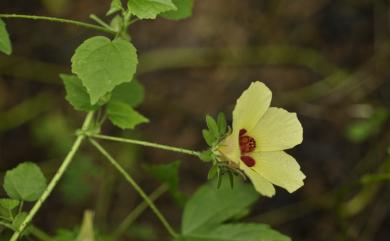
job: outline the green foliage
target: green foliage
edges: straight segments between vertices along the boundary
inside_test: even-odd
[[[56,233],[54,237],[53,236],[53,241],[74,241],[76,237],[76,232],[71,230],[62,229],[58,229]]]
[[[361,179],[361,182],[365,184],[373,183],[377,182],[388,181],[390,180],[390,172],[386,172],[382,173],[372,174],[368,174],[364,175]]]
[[[6,172],[4,179],[4,184],[3,186],[8,196],[12,198],[17,200],[28,201],[36,201],[40,196],[46,187],[46,179],[40,169],[36,164],[30,162],[26,162],[20,164],[15,168]]]
[[[80,230],[80,231],[75,241],[94,241],[95,239],[95,234],[93,225],[94,213],[91,211],[88,210],[84,212],[84,215]]]
[[[83,86],[85,86],[90,97],[90,101],[92,105],[96,104],[99,100],[102,97],[113,90],[118,85],[132,80],[138,63],[136,50],[132,44],[122,39],[116,39],[112,41],[105,37],[99,36],[95,36],[83,42],[76,50],[72,58],[72,72],[76,74],[81,80]]]
[[[119,11],[123,10],[123,8],[121,0],[112,0],[109,11],[105,14],[108,15],[106,16],[111,15]]]
[[[83,86],[81,81],[77,76],[73,75],[71,75],[61,74],[60,76],[64,83],[66,91],[66,99],[76,110],[83,111],[92,111],[97,109],[99,105],[91,105],[90,98],[86,88]]]
[[[0,206],[3,208],[8,210],[12,210],[16,208],[20,203],[20,201],[18,200],[6,198],[1,198],[0,201]]]
[[[8,32],[7,33],[6,25],[2,20],[1,18],[0,20],[0,52],[2,52],[8,55],[10,55],[12,52],[12,47]]]
[[[270,228],[268,225],[260,224],[248,223],[246,224],[228,224],[219,226],[214,229],[209,230],[198,233],[194,235],[188,235],[180,237],[173,241],[290,241],[291,239]]]
[[[183,216],[182,225],[182,234],[194,234],[201,230],[208,229],[217,226],[223,222],[228,220],[236,215],[259,199],[259,195],[249,186],[239,181],[234,189],[232,189],[226,184],[222,184],[220,188],[216,190],[214,182],[210,182],[199,189],[186,204]]]
[[[12,227],[16,230],[19,229],[20,226],[27,216],[27,213],[25,212],[21,212],[17,214],[12,223]]]
[[[108,117],[113,124],[123,129],[133,129],[138,125],[144,123],[148,123],[149,121],[148,119],[136,111],[129,105],[125,103],[121,102],[114,101],[110,101],[107,108],[107,113]]]
[[[225,116],[223,113],[219,113],[217,119],[217,121],[212,117],[208,115],[206,117],[206,122],[208,129],[206,129],[202,130],[202,133],[205,140],[207,144],[211,147],[213,147],[219,143],[226,135],[227,129],[227,125]]]
[[[390,111],[385,108],[377,108],[373,113],[368,119],[356,121],[347,126],[346,131],[346,135],[349,140],[359,143],[364,141],[370,137],[376,135],[381,129],[381,128],[390,115]]]
[[[181,20],[189,17],[192,15],[193,7],[194,3],[193,0],[172,0],[175,5],[176,5],[177,9],[178,10],[173,10],[165,12],[162,13],[161,16],[168,19],[173,20]]]
[[[276,241],[287,241],[291,239],[273,230],[266,225],[261,224],[239,223],[224,224],[225,222],[233,219],[237,216],[242,216],[242,213],[247,213],[249,206],[256,202],[260,196],[249,186],[241,182],[233,189],[229,188],[228,186],[223,184],[220,189],[215,189],[215,183],[209,183],[201,187],[191,198],[186,204],[183,216],[182,225],[182,234],[173,241],[267,241],[271,240]]]
[[[173,197],[180,205],[184,204],[186,198],[183,193],[182,194],[179,190],[179,171],[181,163],[180,161],[175,161],[167,164],[153,165],[145,165],[145,169],[154,177],[158,180],[162,182],[167,184],[170,192]]]
[[[98,176],[99,172],[99,166],[94,165],[94,164],[88,156],[83,155],[79,154],[71,164],[68,170],[64,175],[63,179],[59,187],[62,193],[64,200],[69,203],[75,203],[84,201],[92,191],[92,187],[94,183],[87,181],[90,179]]]
[[[128,3],[128,9],[130,13],[136,16],[140,19],[155,19],[158,14],[172,10],[177,10],[177,7],[173,4],[171,0],[129,0]]]
[[[179,170],[181,162],[179,161],[175,161],[167,164],[153,165],[145,165],[145,169],[154,177],[160,181],[167,184],[171,190],[175,191],[178,189],[179,179]]]
[[[124,83],[115,87],[115,88],[112,93],[111,101],[117,101],[125,103],[131,106],[132,107],[136,107],[143,102],[144,96],[145,91],[143,86],[138,80],[134,79],[129,83]]]

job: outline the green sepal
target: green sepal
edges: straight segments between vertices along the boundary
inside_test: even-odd
[[[209,115],[207,115],[206,118],[206,123],[209,130],[211,134],[212,135],[216,138],[220,137],[219,136],[219,129],[217,124],[215,120]]]
[[[225,134],[227,130],[227,125],[226,118],[224,113],[220,112],[218,115],[217,119],[217,123],[220,135],[221,134]]]
[[[209,146],[213,146],[213,145],[215,141],[215,139],[213,135],[211,135],[210,131],[206,130],[208,129],[203,129],[202,132],[202,134],[206,142]]]
[[[209,180],[213,179],[218,173],[219,169],[218,165],[213,165],[210,169],[208,173],[207,178]]]

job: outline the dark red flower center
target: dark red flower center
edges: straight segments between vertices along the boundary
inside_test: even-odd
[[[249,153],[253,151],[256,147],[256,142],[254,138],[250,136],[246,135],[245,136],[246,131],[245,129],[241,129],[240,132],[239,141],[240,149],[242,154],[245,153]]]
[[[251,152],[253,152],[256,147],[256,142],[254,138],[248,135],[244,135],[248,132],[247,131],[246,129],[241,129],[239,133],[239,142],[241,154],[241,160],[249,167],[255,166],[256,162],[252,157],[244,155]]]

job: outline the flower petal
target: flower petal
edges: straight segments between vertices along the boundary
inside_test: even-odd
[[[242,164],[241,167],[242,169],[245,173],[251,180],[257,192],[258,192],[263,195],[269,197],[273,197],[271,196],[275,195],[275,189],[273,185],[267,180],[254,170],[245,166],[245,164]]]
[[[277,108],[271,107],[267,111],[259,121],[253,130],[248,134],[255,138],[256,142],[256,148],[255,152],[272,151],[278,151],[288,149],[293,147],[301,143],[303,138],[303,130],[301,125],[297,117],[296,113],[291,113],[281,108]]]
[[[233,113],[233,130],[245,129],[249,131],[256,126],[256,124],[263,115],[267,110],[269,108],[272,97],[272,93],[262,82],[256,81],[251,84],[247,90],[245,90],[237,101]]]
[[[299,188],[304,185],[303,180],[305,179],[305,175],[300,171],[300,167],[294,158],[283,151],[278,151],[276,152],[264,152],[252,153],[252,157],[256,160],[256,165],[252,168],[262,176],[270,182],[285,189],[291,193],[295,191]]]
[[[240,150],[238,141],[239,133],[238,131],[233,131],[233,133],[224,139],[220,146],[218,150],[222,155],[230,161],[232,161],[238,164],[240,163]]]

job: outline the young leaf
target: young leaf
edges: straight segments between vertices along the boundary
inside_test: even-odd
[[[219,137],[219,133],[218,126],[216,122],[211,116],[207,115],[206,118],[206,123],[210,132],[210,133],[214,138],[215,136],[215,139]]]
[[[113,124],[123,129],[133,129],[138,125],[144,123],[148,123],[149,121],[148,119],[136,111],[129,105],[125,103],[121,102],[114,101],[110,101],[108,104],[107,111],[108,117]]]
[[[17,200],[30,201],[35,201],[39,198],[46,187],[46,179],[40,169],[36,164],[29,162],[19,164],[16,168],[15,168],[6,172],[6,174],[4,178],[4,182],[3,186],[8,196],[12,198]]]
[[[90,98],[87,92],[87,89],[83,86],[81,81],[77,76],[73,75],[60,74],[60,77],[63,81],[65,86],[66,92],[66,99],[76,110],[83,111],[92,111],[97,109],[99,105],[91,105],[90,100]]]
[[[112,41],[105,37],[97,36],[84,41],[76,50],[72,58],[72,72],[76,74],[81,80],[86,89],[89,94],[92,106],[98,102],[99,98],[103,97],[106,93],[112,91],[114,87],[122,83],[129,82],[132,80],[138,63],[136,50],[132,44],[127,41],[120,39],[116,39]]]
[[[205,129],[203,131],[202,129],[202,134],[206,142],[209,146],[212,146],[214,143],[215,139],[213,135],[211,135],[209,131]]]
[[[209,183],[201,187],[186,204],[184,211],[182,223],[182,234],[189,234],[215,226],[231,218],[240,213],[257,200],[260,196],[250,186],[238,181],[237,180],[236,187],[232,190],[226,183],[223,183],[220,189],[216,189],[214,183]]]
[[[12,52],[12,47],[8,32],[7,33],[6,25],[2,20],[1,18],[0,20],[0,52],[2,52],[8,55],[10,55]]]
[[[155,19],[157,15],[163,12],[169,11],[172,10],[177,10],[177,7],[173,4],[171,0],[129,0],[128,3],[128,9],[132,14],[136,16],[140,19]]]
[[[243,224],[229,224],[221,225],[215,228],[209,229],[202,232],[196,233],[196,235],[185,235],[174,240],[175,241],[239,241],[291,241],[290,238],[272,229],[268,225],[249,223]]]
[[[226,133],[227,129],[227,125],[226,118],[224,113],[220,112],[218,115],[217,120],[218,130],[219,128],[219,133],[224,134]]]
[[[95,239],[95,234],[93,224],[94,214],[92,211],[88,210],[87,209],[84,213],[83,220],[81,226],[80,231],[75,241],[94,241]]]
[[[167,19],[174,20],[181,20],[189,17],[192,15],[193,5],[194,5],[193,0],[172,0],[175,5],[176,5],[177,9],[178,10],[173,10],[165,12],[162,13],[161,16]]]
[[[109,11],[106,14],[107,16],[115,13],[119,11],[123,10],[123,6],[122,5],[121,0],[112,0]]]
[[[20,202],[18,200],[5,198],[1,198],[0,201],[0,206],[8,210],[12,210],[18,206]]]
[[[131,106],[136,108],[139,104],[143,102],[144,96],[145,91],[143,86],[138,80],[134,79],[129,83],[124,83],[118,86],[113,90],[111,100],[114,101],[118,101],[126,103]]]

